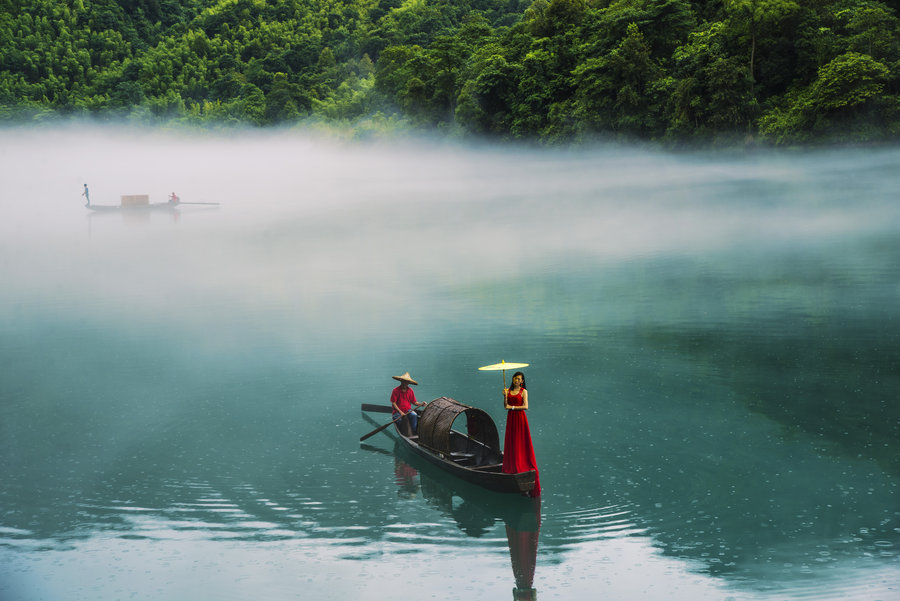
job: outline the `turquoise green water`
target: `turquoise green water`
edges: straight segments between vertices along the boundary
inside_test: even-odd
[[[896,149],[734,156],[665,155],[616,147],[577,152],[528,152],[409,143],[383,147],[335,144],[294,134],[224,137],[85,130],[45,130],[0,137],[4,219],[0,225],[0,471],[0,599],[392,599],[512,599],[513,593],[545,599],[895,599],[900,589],[900,477],[897,394],[900,389],[900,204],[900,153]],[[488,410],[502,430],[501,375],[475,369],[502,360],[528,362],[529,415],[544,493],[540,507],[471,489],[405,455],[384,434],[359,442],[375,425],[360,413],[360,403],[386,402],[396,375],[411,372],[420,401],[446,395]],[[184,206],[176,213],[88,215],[78,195],[86,181],[97,204],[115,204],[120,194],[148,193],[157,202],[174,190],[186,201],[221,202],[218,208]],[[533,575],[513,561],[534,554]]]

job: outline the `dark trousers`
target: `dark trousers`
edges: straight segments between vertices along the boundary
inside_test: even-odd
[[[417,430],[418,416],[415,411],[410,411],[397,422],[401,432],[406,436],[411,436],[416,435]],[[396,420],[401,414],[394,412],[391,417]]]

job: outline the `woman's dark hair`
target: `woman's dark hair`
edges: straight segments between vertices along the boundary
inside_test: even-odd
[[[511,382],[517,376],[521,376],[522,378],[522,383],[521,388],[523,389],[527,389],[525,382],[525,377],[523,372],[519,371],[518,371],[513,374],[513,375],[510,381]]]

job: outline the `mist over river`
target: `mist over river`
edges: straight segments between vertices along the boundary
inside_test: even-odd
[[[900,594],[900,147],[675,154],[623,146],[547,150],[431,141],[345,142],[300,131],[228,134],[72,126],[0,130],[0,597],[3,601],[226,600],[510,600],[897,600]],[[360,403],[387,403],[395,376],[410,371],[419,401],[449,396],[489,412],[503,434],[502,375],[476,368],[503,360],[526,363],[531,429],[543,487],[541,504],[472,489],[408,455],[386,434],[358,441],[387,417],[361,415]],[[122,195],[144,194],[162,204],[173,191],[186,203],[172,210],[94,212],[85,208],[84,183],[94,205],[117,205]]]

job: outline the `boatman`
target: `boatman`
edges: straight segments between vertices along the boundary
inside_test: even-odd
[[[417,400],[413,391],[409,385],[417,385],[417,382],[411,378],[409,372],[405,372],[402,376],[392,376],[392,378],[399,381],[400,385],[393,389],[390,399],[392,408],[392,418],[396,420],[403,415],[403,419],[399,423],[402,432],[409,436],[415,435],[417,431],[418,414],[412,408],[413,406],[420,407],[426,404]]]
[[[82,194],[86,199],[86,203],[85,206],[88,207],[90,206],[90,201],[88,185],[85,182],[84,186],[84,190]]]

